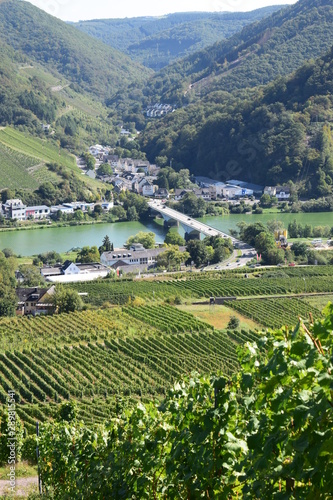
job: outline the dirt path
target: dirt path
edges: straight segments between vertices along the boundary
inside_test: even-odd
[[[0,480],[0,498],[3,498],[6,493],[9,496],[20,496],[27,497],[29,493],[34,492],[32,491],[38,492],[38,476],[34,476],[32,477],[20,478],[16,479],[15,492],[11,493],[9,481],[5,480]]]

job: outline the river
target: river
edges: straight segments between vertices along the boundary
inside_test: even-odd
[[[0,232],[0,249],[11,248],[16,255],[28,256],[52,250],[59,252],[65,252],[75,247],[91,246],[93,245],[100,246],[105,235],[109,236],[115,247],[121,247],[130,236],[142,231],[151,231],[155,233],[157,242],[163,242],[166,232],[161,225],[152,221],[144,224],[139,222],[109,223],[76,226]],[[270,220],[277,219],[283,221],[286,228],[295,218],[299,223],[315,226],[324,225],[333,226],[333,213],[268,214],[255,214],[251,215],[235,214],[220,216],[211,216],[200,219],[201,221],[227,233],[232,229],[237,229],[237,222],[244,221],[248,223],[261,222],[265,223]],[[184,235],[181,226],[179,232]]]

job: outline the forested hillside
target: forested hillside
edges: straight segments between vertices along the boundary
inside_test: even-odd
[[[15,0],[7,0],[0,3],[0,26],[1,40],[31,61],[39,62],[51,72],[67,78],[81,89],[85,90],[103,100],[126,84],[135,81],[141,81],[146,75],[148,71],[134,63],[123,54],[103,44],[80,32],[71,26],[49,15],[28,3]]]
[[[134,63],[126,56],[38,9],[27,2],[15,0],[0,1],[0,126],[14,126],[24,133],[39,136],[45,146],[32,157],[25,155],[24,142],[12,145],[0,145],[0,172],[2,188],[24,188],[31,190],[39,186],[44,179],[58,181],[58,177],[46,170],[45,162],[39,161],[47,149],[47,143],[57,151],[66,148],[79,155],[89,144],[99,142],[116,145],[119,131],[117,115],[114,119],[110,118],[104,101],[111,95],[131,82],[141,82],[150,71]],[[51,161],[66,170],[68,165],[63,165],[60,155]],[[64,175],[73,176],[73,172],[66,171]],[[81,171],[77,168],[78,177],[82,178]],[[41,124],[46,124],[45,132]]]
[[[164,101],[179,104],[185,104],[200,96],[205,95],[214,90],[224,90],[229,91],[268,83],[278,76],[287,75],[302,65],[307,59],[319,57],[328,51],[333,42],[333,6],[331,0],[300,0],[297,4],[283,9],[260,21],[247,26],[239,33],[228,39],[196,53],[164,69],[150,81],[148,96],[153,101]]]
[[[223,39],[228,38],[239,31],[246,25],[261,19],[280,9],[283,6],[271,6],[249,12],[240,12],[230,13],[226,12],[216,13],[208,12],[202,13],[196,12],[171,14],[160,17],[148,17],[117,19],[107,19],[83,21],[74,24],[77,28],[117,49],[127,53],[133,59],[153,69],[158,70],[174,61],[190,54]]]
[[[332,137],[333,105],[333,48],[327,55],[317,60],[311,60],[289,77],[279,78],[267,86],[239,91],[232,94],[221,91],[212,93],[197,103],[177,111],[161,120],[149,123],[142,137],[142,145],[150,158],[159,157],[159,162],[168,164],[172,158],[175,167],[187,166],[192,173],[206,175],[223,181],[238,178],[262,184],[274,184],[286,182],[290,180],[297,184],[300,194],[304,193],[321,196],[331,194],[333,183],[333,142]]]

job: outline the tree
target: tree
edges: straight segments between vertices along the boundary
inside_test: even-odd
[[[95,169],[95,165],[96,161],[94,157],[94,156],[89,153],[84,153],[82,156],[86,164],[88,170],[93,170]]]
[[[45,280],[41,274],[40,269],[40,268],[35,266],[35,265],[24,264],[19,266],[20,271],[23,276],[23,285],[29,287],[37,287],[41,285],[45,284]]]
[[[186,248],[187,251],[190,255],[190,259],[187,260],[193,261],[197,267],[207,264],[208,260],[208,257],[207,248],[204,242],[199,240],[191,240],[187,243]]]
[[[169,230],[164,240],[165,244],[172,245],[176,245],[181,246],[185,245],[185,241],[183,237],[176,232],[172,231]]]
[[[258,254],[264,254],[268,249],[275,248],[276,244],[274,236],[270,233],[266,232],[261,232],[256,236],[255,241],[255,248]]]
[[[15,256],[13,250],[10,248],[4,248],[2,251],[2,252],[6,258],[13,257]]]
[[[304,243],[295,242],[292,246],[292,251],[296,257],[300,256],[305,257],[308,251],[308,248],[306,244]]]
[[[61,286],[57,286],[56,290],[52,297],[53,304],[56,312],[61,313],[66,313],[81,310],[83,306],[83,302],[77,291],[69,288],[65,288]]]
[[[120,205],[116,205],[118,206],[114,206],[111,211],[111,214],[119,220],[126,220],[127,214],[126,215],[126,210]]]
[[[139,216],[135,207],[136,206],[130,206],[127,210],[127,217],[128,221],[135,221],[139,220]]]
[[[102,209],[101,205],[97,204],[94,207],[94,209],[93,214],[95,218],[97,218],[103,213],[103,209]]]
[[[111,167],[108,163],[104,163],[102,164],[101,164],[97,171],[97,175],[100,176],[111,176],[113,172]]]
[[[152,232],[145,232],[141,231],[134,236],[129,237],[125,244],[125,248],[130,248],[133,243],[141,243],[146,249],[150,249],[155,247],[155,234]]]
[[[79,209],[75,211],[73,215],[73,219],[77,221],[81,221],[84,220],[84,214],[82,210],[80,209]]]
[[[263,194],[260,199],[260,203],[261,207],[265,208],[269,208],[271,207],[273,203],[272,198],[269,194]]]
[[[240,324],[240,322],[239,318],[235,316],[231,316],[227,326],[228,329],[230,329],[234,330],[238,328]]]
[[[112,244],[107,234],[103,239],[102,245],[98,248],[100,256],[103,252],[107,252],[115,250],[114,249],[113,242]]]
[[[266,225],[269,231],[270,232],[274,234],[275,231],[283,231],[284,227],[284,225],[282,221],[278,220],[269,220],[271,221],[267,221]]]
[[[263,223],[259,222],[256,223],[248,225],[245,224],[240,227],[240,239],[245,242],[252,246],[256,245],[255,244],[255,239],[257,235],[263,232],[267,232],[267,228],[265,227]]]
[[[100,258],[100,255],[97,246],[91,246],[93,247],[85,246],[80,251],[77,255],[76,262],[81,263],[86,263],[99,262]]]
[[[63,258],[62,257],[58,252],[54,251],[50,251],[40,254],[38,254],[33,260],[33,265],[36,266],[41,262],[44,264],[51,265],[58,263],[62,263],[63,262]]]
[[[185,262],[191,255],[187,252],[181,252],[178,247],[179,246],[173,245],[169,245],[165,251],[158,255],[156,259],[157,267],[164,268],[169,270],[174,269],[178,270],[181,264]]]

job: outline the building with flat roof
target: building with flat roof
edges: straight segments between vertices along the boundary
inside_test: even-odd
[[[50,208],[45,205],[39,205],[41,206],[36,206],[26,207],[26,218],[40,219],[49,217],[50,213]]]
[[[41,270],[41,274],[47,280],[45,281],[63,283],[79,281],[90,281],[99,278],[106,277],[109,273],[109,269],[102,263],[77,263],[67,260],[62,264],[51,266],[44,266]]]

